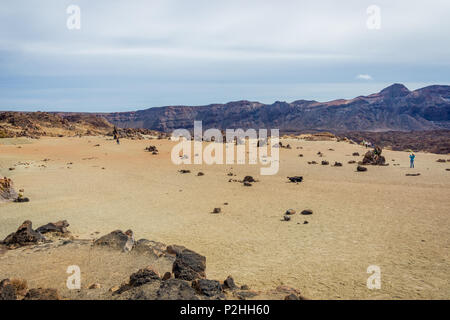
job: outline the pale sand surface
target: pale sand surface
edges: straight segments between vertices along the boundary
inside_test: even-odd
[[[170,244],[181,244],[206,256],[208,278],[222,280],[231,274],[239,284],[248,284],[252,289],[267,290],[283,284],[298,288],[304,296],[314,299],[330,299],[450,298],[450,180],[449,163],[437,163],[436,159],[450,157],[440,155],[417,153],[415,169],[409,169],[408,153],[384,151],[390,167],[368,167],[368,173],[355,173],[356,165],[346,164],[350,160],[360,160],[366,150],[359,146],[341,142],[312,142],[290,139],[282,142],[291,144],[292,150],[280,149],[280,172],[273,176],[259,176],[259,165],[193,165],[175,166],[170,159],[170,150],[175,143],[165,140],[138,141],[122,140],[121,145],[102,137],[43,138],[28,144],[0,144],[0,175],[12,178],[17,189],[24,188],[30,203],[0,203],[0,239],[15,231],[24,220],[32,220],[35,228],[51,221],[67,219],[72,232],[88,239],[95,230],[102,235],[117,229],[132,229],[138,239],[145,238]],[[379,265],[382,275],[382,290],[368,290],[366,285],[368,265]],[[299,211],[310,208],[315,212],[312,216],[295,215],[290,222],[279,221],[289,207]],[[244,187],[239,183],[228,183],[229,178],[240,179],[249,174],[260,180],[251,187]],[[299,184],[287,183],[286,176],[304,175],[304,182]],[[17,269],[17,274],[23,274],[24,265],[7,265],[8,277]],[[341,161],[344,167],[320,166],[320,160]],[[156,145],[161,153],[155,156],[143,150],[147,145]],[[222,214],[209,214],[216,207],[222,207]],[[17,165],[14,171],[7,170],[19,162],[28,162],[30,165]],[[178,169],[191,169],[191,174],[179,174]],[[406,173],[422,173],[417,177],[405,177]],[[325,154],[324,159],[315,155],[319,150]],[[357,150],[361,157],[350,156]],[[314,159],[319,165],[307,165]],[[237,177],[226,176],[231,170]],[[65,269],[57,273],[66,277]],[[206,176],[195,176],[201,170]]]

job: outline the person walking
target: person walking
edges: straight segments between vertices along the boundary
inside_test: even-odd
[[[410,159],[410,168],[414,168],[415,154],[412,152],[409,157]]]

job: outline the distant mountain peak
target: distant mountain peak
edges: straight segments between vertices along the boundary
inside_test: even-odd
[[[405,85],[398,83],[394,83],[396,84],[393,84],[380,91],[381,96],[396,97],[400,97],[408,95],[410,92],[410,91]]]
[[[231,102],[226,104],[214,104],[194,107],[180,106],[147,109],[138,113],[125,113],[104,115],[110,122],[120,127],[143,128],[169,132],[178,128],[192,129],[194,122],[200,120],[204,121],[204,127],[224,129],[231,128],[276,128],[286,132],[296,132],[312,130],[345,131],[381,131],[394,130],[398,131],[427,130],[432,130],[440,128],[450,128],[450,86],[431,86],[413,91],[408,90],[404,85],[396,83],[377,93],[367,96],[362,96],[352,99],[339,99],[327,102],[320,102],[304,100],[298,100],[291,103],[277,101],[271,104],[266,104],[244,100]]]

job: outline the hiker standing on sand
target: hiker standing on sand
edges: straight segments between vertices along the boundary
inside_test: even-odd
[[[414,168],[414,166],[415,154],[413,153],[411,153],[409,157],[410,159],[410,168]]]

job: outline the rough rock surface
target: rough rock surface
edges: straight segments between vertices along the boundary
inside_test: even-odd
[[[45,241],[45,237],[38,232],[32,229],[32,221],[27,220],[20,226],[16,232],[9,235],[4,239],[3,244],[7,246],[23,246],[31,244],[34,244]]]
[[[185,249],[180,252],[177,252],[175,262],[174,262],[172,271],[175,277],[175,278],[190,281],[201,278],[205,278],[206,276],[205,272],[206,268],[206,257],[203,256],[189,249]]]
[[[130,230],[124,233],[124,232],[120,230],[116,230],[98,239],[94,243],[95,246],[106,246],[115,249],[126,251],[131,251],[134,245],[134,240],[132,231]]]
[[[365,155],[362,161],[362,164],[367,165],[385,165],[386,163],[385,157],[381,155],[382,151],[383,150],[379,147],[375,147],[373,151],[368,151]]]
[[[18,198],[18,195],[14,189],[12,180],[6,177],[2,178],[0,178],[0,202],[3,201],[13,201]]]

